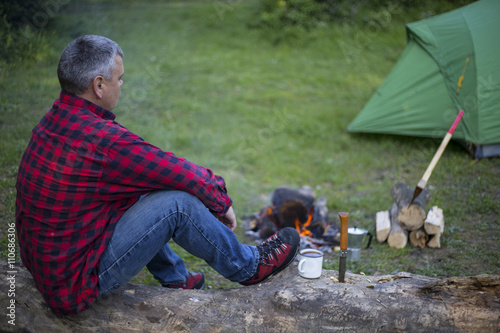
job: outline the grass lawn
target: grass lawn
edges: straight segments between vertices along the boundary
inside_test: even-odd
[[[118,42],[124,51],[125,75],[116,120],[155,145],[209,168],[226,179],[238,218],[257,211],[265,204],[275,188],[281,185],[299,186],[308,185],[327,198],[330,212],[349,211],[351,223],[375,233],[375,212],[388,209],[392,204],[390,189],[399,180],[415,187],[439,145],[440,140],[378,135],[349,134],[345,129],[390,71],[406,44],[404,23],[419,20],[419,13],[405,14],[400,10],[385,13],[384,20],[367,15],[364,21],[379,24],[360,23],[325,26],[282,44],[273,44],[261,31],[249,28],[254,1],[178,1],[164,2],[114,1],[103,3],[96,1],[70,5],[45,33],[51,47],[29,62],[0,69],[0,216],[2,233],[6,232],[6,224],[14,221],[15,181],[19,159],[29,139],[31,130],[59,95],[56,68],[60,52],[74,38],[83,34],[101,34]],[[432,195],[429,205],[436,205],[444,210],[445,226],[441,249],[420,249],[409,245],[404,249],[392,249],[386,244],[374,243],[358,264],[347,267],[355,273],[382,274],[404,271],[433,276],[461,276],[500,272],[499,244],[500,240],[500,158],[475,161],[458,145],[450,143],[433,173],[428,186]],[[203,270],[210,288],[223,288],[237,286],[222,278],[203,262],[174,245],[186,261],[190,270]],[[327,269],[338,269],[338,254],[330,254],[323,266]],[[144,271],[133,281],[147,283],[157,283]],[[251,243],[240,224],[236,232],[242,241]],[[1,249],[6,256],[6,235],[1,242]]]

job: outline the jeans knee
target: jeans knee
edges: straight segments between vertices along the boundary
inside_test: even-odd
[[[200,200],[195,196],[189,193],[183,191],[177,190],[161,190],[150,194],[155,197],[153,198],[160,201],[156,203],[161,207],[165,207],[170,206],[174,203],[177,210],[183,212],[187,212],[193,209],[200,209],[205,207]]]

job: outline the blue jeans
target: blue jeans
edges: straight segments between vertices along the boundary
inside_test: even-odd
[[[129,281],[146,266],[155,278],[162,284],[175,283],[184,283],[189,275],[182,259],[170,249],[168,242],[171,238],[180,246],[193,255],[205,260],[210,266],[223,276],[233,282],[240,282],[250,279],[256,271],[258,263],[258,252],[256,247],[242,244],[238,240],[234,232],[214,217],[198,198],[181,191],[155,191],[142,198],[125,212],[118,222],[110,242],[101,259],[98,273],[99,281],[99,296],[107,295]]]

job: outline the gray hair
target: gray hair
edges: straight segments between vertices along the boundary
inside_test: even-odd
[[[64,50],[61,55],[57,69],[57,73],[61,88],[69,93],[78,95],[83,93],[90,85],[96,76],[103,76],[106,80],[111,80],[114,67],[114,59],[117,54],[123,57],[123,52],[117,43],[105,37],[94,35],[86,35],[77,38],[70,43]]]

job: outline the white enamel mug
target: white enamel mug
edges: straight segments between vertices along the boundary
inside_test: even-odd
[[[299,251],[299,260],[298,269],[299,275],[305,278],[313,279],[321,277],[323,258],[324,254],[320,251],[315,249],[304,249]]]

